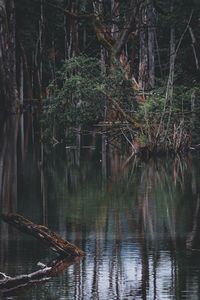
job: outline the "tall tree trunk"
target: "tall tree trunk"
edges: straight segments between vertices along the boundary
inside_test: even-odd
[[[169,69],[169,73],[167,87],[166,96],[166,100],[172,103],[173,97],[173,88],[174,82],[175,64],[176,53],[175,36],[175,31],[174,24],[172,24],[170,30],[170,58],[169,62],[170,66]],[[171,3],[171,13],[173,13],[174,7],[174,0],[172,0]]]
[[[146,21],[147,17],[146,11],[146,7],[143,7],[141,14],[141,20],[139,38],[139,81],[138,79],[139,84],[139,88],[144,91],[148,89],[148,34]]]
[[[139,88],[145,91],[146,90],[154,88],[155,84],[155,15],[152,0],[147,0],[147,1],[146,5],[142,8],[141,15],[141,19],[139,39],[140,46],[139,55]]]
[[[147,14],[148,18],[148,68],[149,78],[148,82],[149,88],[154,88],[155,84],[155,15],[154,8],[152,2],[152,0],[148,0]]]
[[[20,85],[19,92],[20,104],[23,105],[24,95],[24,68],[23,63],[23,59],[20,55]]]
[[[20,42],[20,50],[23,62],[23,64],[24,78],[27,80],[24,80],[24,86],[23,90],[24,96],[28,98],[28,99],[32,99],[33,95],[32,86],[32,74],[31,70],[29,70],[28,62],[26,53],[24,48],[22,44]]]
[[[17,97],[16,86],[16,60],[15,55],[16,57],[15,31],[15,9],[14,0],[0,0],[0,109],[9,112],[14,112],[16,108],[16,101]]]
[[[118,25],[120,12],[119,11],[119,4],[120,6],[119,0],[111,0],[111,11],[112,25],[111,29],[112,37],[113,35],[114,39],[118,39],[117,38],[119,34],[119,29]]]
[[[198,72],[200,69],[200,65],[199,61],[198,52],[196,48],[197,48],[197,43],[196,38],[193,31],[191,26],[189,26],[189,32],[191,37],[192,43],[191,45],[192,47],[194,57],[196,69]]]
[[[78,27],[79,25],[76,19],[72,18],[70,18],[69,22],[70,23],[65,25],[68,26],[68,37],[66,37],[66,44],[68,47],[68,58],[74,57],[75,56],[79,54],[79,44]],[[76,0],[77,1],[68,0],[68,7],[70,7],[70,12],[76,14],[78,13],[78,1]]]

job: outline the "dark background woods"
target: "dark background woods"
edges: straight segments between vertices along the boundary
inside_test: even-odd
[[[48,84],[55,78],[55,72],[59,67],[62,60],[71,58],[82,53],[99,58],[109,66],[113,57],[117,60],[125,71],[127,77],[132,78],[139,89],[150,90],[161,84],[166,84],[166,80],[171,78],[172,83],[189,86],[197,85],[199,78],[199,22],[200,4],[196,1],[172,0],[168,1],[150,0],[141,0],[119,1],[115,0],[105,1],[101,0],[97,1],[78,1],[58,1],[42,0],[28,1],[0,0],[0,22],[1,38],[0,42],[1,52],[0,56],[1,108],[10,110],[16,104],[16,100],[23,96],[27,98],[41,98],[46,97]]]
[[[86,123],[96,123],[100,121],[127,121],[133,130],[141,128],[143,137],[139,136],[140,144],[146,145],[150,148],[157,148],[164,144],[165,149],[169,148],[176,152],[181,149],[186,148],[191,145],[191,140],[198,136],[198,118],[191,122],[191,117],[198,116],[199,112],[200,48],[199,49],[200,6],[198,1],[174,0],[165,1],[153,0],[132,0],[126,1],[110,0],[60,1],[42,0],[28,1],[0,0],[0,87],[0,109],[4,112],[15,112],[20,111],[24,101],[35,99],[41,101],[45,99],[53,99],[54,103],[48,112],[46,129],[51,128],[51,134],[53,138],[60,139],[56,133],[68,128],[72,125],[81,126]],[[159,129],[155,135],[155,128]]]

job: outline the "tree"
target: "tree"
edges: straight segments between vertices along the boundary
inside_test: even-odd
[[[16,110],[16,101],[17,97],[16,82],[16,49],[15,26],[15,5],[14,0],[0,0],[0,109],[8,112],[12,112]]]
[[[148,0],[144,6],[142,7],[139,26],[139,76],[138,82],[139,80],[139,86],[142,90],[146,90],[154,88],[155,84],[155,29],[156,21],[155,11],[152,0]]]

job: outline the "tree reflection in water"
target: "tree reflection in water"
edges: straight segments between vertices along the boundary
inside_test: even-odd
[[[199,201],[199,165],[198,158],[188,157],[184,159],[178,157],[174,159],[166,158],[143,162],[133,157],[129,160],[126,155],[120,154],[117,148],[109,146],[105,135],[96,138],[95,132],[90,136],[83,138],[77,133],[77,148],[64,150],[59,144],[48,153],[47,148],[35,141],[34,145],[26,142],[27,133],[25,129],[23,144],[26,148],[24,152],[24,162],[17,146],[17,125],[14,129],[7,137],[1,145],[1,206],[3,211],[15,210],[36,222],[47,224],[51,229],[55,230],[81,248],[87,253],[86,258],[81,262],[71,267],[57,279],[35,289],[30,293],[33,299],[47,299],[51,295],[57,299],[126,299],[196,299],[200,288],[198,255],[200,250],[199,233],[200,206]],[[26,246],[27,241],[21,236],[17,249],[11,249],[9,242],[7,250],[12,254],[17,253],[11,267],[9,260],[5,255],[5,248],[1,247],[1,270],[6,272],[23,269],[27,266],[31,270],[39,257],[44,258],[43,249],[37,247],[35,242],[29,241],[29,246]],[[8,241],[12,241],[14,237],[11,233],[5,237],[1,230],[1,237]],[[5,177],[10,171],[9,164],[12,160],[12,175]],[[5,150],[7,143],[10,135],[10,150]],[[30,250],[27,254],[22,250],[25,246]],[[91,148],[80,148],[84,145],[91,145]],[[33,252],[31,246],[36,252],[36,257],[32,257]],[[10,127],[3,127],[5,132]],[[12,179],[15,178],[15,186]],[[6,164],[6,154],[8,160]],[[4,179],[9,178],[9,182]],[[17,194],[17,184],[19,189]]]

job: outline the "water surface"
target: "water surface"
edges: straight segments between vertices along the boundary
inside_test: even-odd
[[[120,154],[116,148],[108,146],[105,142],[105,137],[94,133],[90,136],[78,137],[73,149],[60,145],[54,145],[50,151],[40,143],[39,133],[30,116],[25,123],[23,119],[18,120],[14,118],[2,124],[1,131],[0,154],[0,181],[1,211],[19,213],[39,224],[44,224],[85,251],[87,256],[82,260],[72,265],[64,272],[44,284],[36,285],[15,298],[20,299],[132,299],[200,299],[200,199],[199,195],[200,165],[198,156],[190,156],[184,159],[178,157],[174,159],[166,158],[143,162],[133,158],[129,161],[127,156]],[[1,221],[0,228],[0,271],[11,276],[30,273],[38,269],[38,261],[46,263],[56,256],[49,250],[42,247],[38,241],[17,231]],[[91,148],[81,147],[91,145]]]

